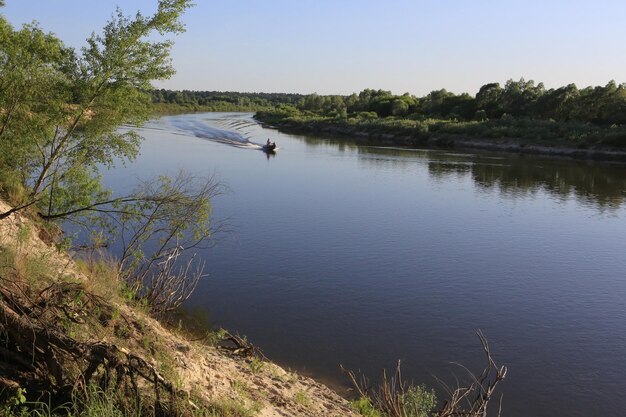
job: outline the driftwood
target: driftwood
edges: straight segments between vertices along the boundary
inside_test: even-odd
[[[83,324],[88,320],[98,320],[105,322],[112,317],[112,307],[100,298],[85,291],[80,283],[54,283],[36,295],[28,294],[16,283],[0,279],[0,367],[1,371],[0,388],[12,391],[17,387],[26,387],[30,394],[49,394],[54,402],[65,403],[77,395],[87,396],[91,386],[96,385],[103,389],[112,387],[124,389],[127,395],[132,394],[138,406],[141,387],[153,386],[155,409],[163,409],[162,393],[167,393],[170,402],[175,401],[175,387],[162,376],[156,368],[140,356],[106,341],[80,341],[72,337],[66,327],[75,324]]]
[[[222,341],[227,343],[223,344],[219,344],[217,348],[229,351],[231,355],[244,357],[245,358],[258,358],[263,360],[267,360],[266,356],[262,353],[261,349],[254,345],[245,338],[235,334],[225,331]]]
[[[475,375],[465,367],[460,365],[470,376],[470,382],[464,385],[457,381],[457,387],[452,388],[439,379],[448,396],[439,410],[432,415],[439,417],[486,417],[490,403],[497,385],[506,377],[507,367],[496,365],[485,337],[479,330],[477,334],[480,340],[487,362],[480,375]],[[400,361],[398,361],[394,375],[388,378],[387,373],[383,368],[381,381],[378,386],[372,387],[368,379],[363,375],[358,376],[352,371],[348,370],[341,366],[342,371],[349,379],[358,395],[369,399],[375,407],[391,417],[409,417],[403,405],[403,398],[412,385],[402,379]],[[502,396],[500,396],[498,407],[497,416],[501,415]]]

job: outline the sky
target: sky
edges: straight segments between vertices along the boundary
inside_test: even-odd
[[[611,80],[626,82],[626,0],[620,0],[335,0],[195,0],[196,5],[185,13],[186,33],[176,36],[172,56],[177,73],[169,80],[154,83],[158,88],[220,91],[349,94],[368,88],[389,90],[396,94],[408,93],[419,96],[441,88],[457,93],[467,92],[474,95],[483,84],[523,78],[555,88],[574,82],[579,87],[604,85]],[[68,45],[79,48],[92,31],[99,32],[118,5],[127,14],[154,12],[157,0],[7,0],[0,12],[16,27],[36,19],[45,30],[54,32]]]

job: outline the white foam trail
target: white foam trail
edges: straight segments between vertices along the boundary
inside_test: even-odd
[[[256,122],[248,119],[239,119],[237,115],[215,119],[209,118],[200,119],[197,115],[190,115],[186,117],[179,116],[161,119],[170,125],[176,133],[200,138],[242,149],[263,150],[263,144],[252,142],[243,135],[248,135],[250,129],[256,127]]]

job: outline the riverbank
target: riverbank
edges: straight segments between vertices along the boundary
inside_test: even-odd
[[[322,136],[343,140],[350,140],[357,144],[372,146],[394,146],[408,148],[437,148],[467,150],[478,150],[537,155],[555,158],[565,158],[617,163],[626,163],[626,151],[621,145],[626,134],[621,127],[603,128],[577,124],[564,124],[542,121],[514,120],[475,122],[469,123],[433,120],[417,121],[391,118],[385,119],[359,120],[355,119],[339,120],[324,118],[301,118],[275,111],[269,112],[260,111],[255,114],[255,119],[267,127],[274,128],[286,133]]]
[[[53,405],[64,404],[68,388],[89,390],[92,385],[114,377],[118,382],[102,393],[106,397],[123,395],[128,403],[141,403],[141,408],[167,407],[171,412],[175,404],[181,415],[240,416],[354,416],[348,402],[326,386],[312,379],[284,369],[258,355],[248,342],[224,331],[207,333],[202,338],[192,338],[179,326],[166,326],[149,315],[143,305],[128,297],[110,265],[100,260],[75,259],[42,240],[38,227],[28,219],[16,213],[0,221],[0,270],[3,279],[0,288],[0,309],[7,346],[19,345],[32,346],[29,350],[11,349],[1,352],[3,397],[25,398],[16,402],[13,412],[19,415],[20,407],[39,404],[43,394]],[[0,201],[0,213],[11,207]]]
[[[271,109],[271,106],[250,105],[246,105],[224,102],[218,102],[206,105],[190,103],[185,104],[167,103],[151,103],[152,112],[155,116],[172,115],[192,113],[215,112],[249,112],[251,113],[262,110],[267,110]]]

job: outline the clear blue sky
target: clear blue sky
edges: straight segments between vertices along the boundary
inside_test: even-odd
[[[203,90],[348,94],[367,88],[384,89],[400,94],[406,92],[420,96],[439,88],[474,94],[484,84],[522,78],[545,82],[546,87],[557,87],[573,82],[579,86],[604,85],[612,78],[619,83],[626,81],[626,0],[375,0],[196,0],[196,5],[183,17],[188,31],[178,37],[172,54],[177,73],[172,79],[156,85],[163,88]],[[54,32],[68,44],[78,48],[92,31],[97,31],[106,23],[117,4],[129,15],[139,9],[147,13],[155,10],[156,0],[6,0],[6,7],[0,11],[15,26],[37,19],[46,30]]]

